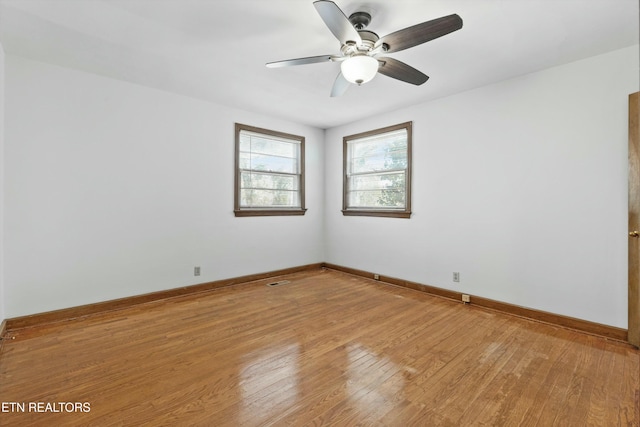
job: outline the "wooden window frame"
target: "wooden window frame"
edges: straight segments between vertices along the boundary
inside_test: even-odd
[[[236,217],[263,216],[285,216],[304,215],[307,209],[305,207],[305,137],[267,129],[236,123],[235,126],[235,152],[234,183],[234,213]],[[240,135],[243,130],[249,132],[261,134],[292,140],[299,141],[300,145],[299,160],[299,190],[300,206],[291,208],[273,207],[262,207],[258,208],[254,207],[249,208],[240,206],[241,177],[240,162]]]
[[[410,218],[411,214],[411,192],[412,138],[412,122],[405,122],[399,124],[343,137],[343,207],[342,212],[344,216],[365,216],[382,217],[405,218]],[[405,209],[386,208],[376,209],[350,208],[347,206],[348,180],[347,174],[349,157],[348,148],[348,142],[354,140],[394,131],[401,129],[406,129],[407,133],[407,163],[405,187]]]

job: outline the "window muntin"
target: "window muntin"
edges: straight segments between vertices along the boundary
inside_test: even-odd
[[[344,151],[344,171],[343,214],[348,215],[387,216],[408,218],[410,213],[411,141],[411,121],[397,125],[349,136],[343,139]]]
[[[240,124],[236,124],[236,168],[235,191],[235,207],[234,211],[236,216],[281,215],[303,215],[305,211],[304,204],[304,137],[254,127]]]

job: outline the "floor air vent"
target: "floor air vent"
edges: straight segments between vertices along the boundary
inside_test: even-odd
[[[274,282],[268,283],[267,282],[267,286],[271,286],[271,287],[283,285],[288,284],[291,282],[288,280],[283,280],[281,281]]]

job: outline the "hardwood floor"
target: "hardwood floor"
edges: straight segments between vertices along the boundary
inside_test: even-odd
[[[318,270],[277,278],[291,283],[272,287],[264,285],[277,279],[257,281],[66,322],[9,332],[0,354],[0,425],[137,425],[261,426],[265,425],[522,426],[636,426],[640,425],[640,352],[626,344],[449,301],[423,293],[329,270]]]

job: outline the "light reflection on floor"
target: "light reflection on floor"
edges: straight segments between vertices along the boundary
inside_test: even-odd
[[[304,391],[302,374],[312,368],[303,364],[304,353],[298,343],[292,342],[284,344],[274,344],[255,350],[247,355],[239,372],[239,385],[242,395],[242,405],[238,422],[242,425],[256,425],[269,424],[274,418],[290,411],[295,407],[300,396]],[[342,401],[359,413],[366,414],[372,419],[387,412],[404,399],[403,390],[411,376],[411,368],[407,366],[400,366],[384,355],[377,354],[361,343],[352,343],[333,350],[342,352],[344,356],[332,358],[334,365],[332,371],[343,378],[344,382],[342,397]],[[319,401],[332,393],[328,390],[324,393],[318,389]],[[378,375],[370,375],[374,371]],[[316,366],[312,369],[322,369]]]
[[[347,352],[349,363],[347,373],[347,396],[352,406],[362,413],[368,413],[371,418],[376,419],[376,413],[384,414],[396,404],[404,399],[402,392],[405,386],[405,369],[399,366],[386,356],[377,354],[359,344],[352,344],[347,347]],[[376,372],[379,374],[372,376],[371,372]]]
[[[295,343],[288,344],[276,344],[261,348],[247,355],[239,376],[239,384],[242,395],[242,406],[239,420],[241,425],[255,425],[263,423],[275,414],[283,412],[295,404],[299,391],[298,366],[300,354],[299,344]]]

